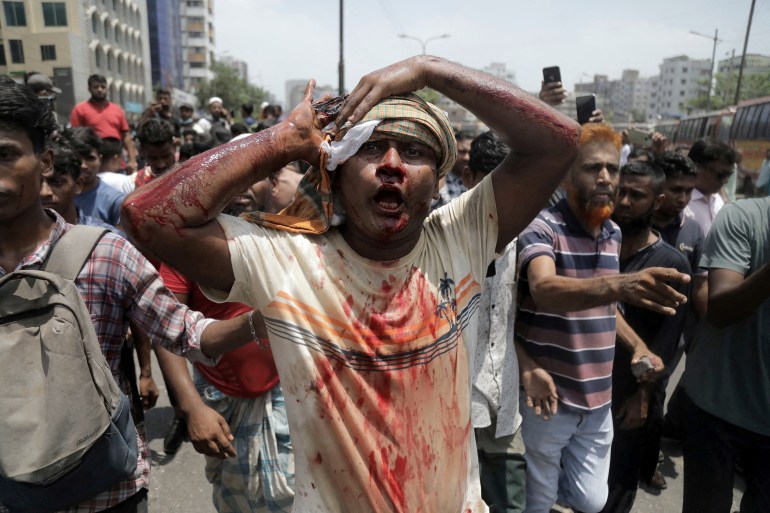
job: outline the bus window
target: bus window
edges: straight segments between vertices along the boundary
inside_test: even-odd
[[[756,122],[759,109],[762,105],[748,106],[746,118],[745,125],[742,131],[741,138],[744,139],[752,139],[754,131],[753,129]]]
[[[770,123],[770,103],[757,107],[762,107],[761,111],[759,112],[754,130],[750,137],[753,139],[762,139],[767,137]]]

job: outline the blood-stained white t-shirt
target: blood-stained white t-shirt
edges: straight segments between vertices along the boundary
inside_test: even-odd
[[[478,187],[430,215],[415,249],[399,260],[383,262],[366,259],[354,252],[335,228],[322,235],[300,235],[264,228],[231,216],[218,217],[228,240],[235,280],[230,294],[207,290],[212,299],[242,302],[259,308],[264,317],[285,397],[296,464],[296,490],[294,510],[301,513],[332,512],[487,512],[480,495],[476,450],[470,415],[471,379],[481,285],[494,254],[497,235],[497,214],[491,181],[488,176]]]

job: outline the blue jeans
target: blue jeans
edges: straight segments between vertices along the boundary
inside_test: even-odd
[[[585,513],[598,513],[607,501],[610,449],[613,437],[612,417],[610,409],[584,414],[575,413],[562,408],[547,421],[534,414],[534,409],[527,407],[525,394],[521,392],[520,411],[523,418],[522,429],[527,467],[526,494],[526,513],[548,513],[553,505],[558,502]]]

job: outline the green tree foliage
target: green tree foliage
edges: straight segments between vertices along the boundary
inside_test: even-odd
[[[727,106],[734,105],[738,74],[737,72],[731,72],[729,73],[717,73],[714,92],[711,98],[710,109],[719,109]],[[742,78],[740,98],[740,101],[766,96],[770,96],[770,72],[758,73],[744,74]],[[689,101],[687,106],[693,109],[707,109],[707,96],[704,94],[695,99]],[[705,91],[708,81],[704,80],[701,85],[703,90]]]
[[[210,68],[216,75],[214,79],[204,81],[198,85],[197,95],[201,105],[205,107],[209,98],[215,96],[222,98],[224,106],[229,109],[236,116],[242,104],[251,103],[257,106],[267,98],[267,92],[259,87],[249,83],[240,76],[237,71],[223,63],[214,61]]]

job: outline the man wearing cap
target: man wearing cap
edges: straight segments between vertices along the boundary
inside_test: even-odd
[[[228,111],[223,106],[223,102],[221,97],[210,97],[207,103],[209,111],[208,115],[198,120],[197,125],[206,133],[211,133],[213,129],[224,127],[229,133],[231,126],[231,119]]]
[[[470,407],[471,383],[480,294],[488,264],[531,220],[565,174],[576,152],[579,125],[508,82],[436,57],[417,56],[365,76],[337,112],[327,104],[311,107],[314,83],[309,84],[303,100],[282,123],[194,158],[127,197],[123,210],[127,228],[135,240],[187,276],[204,285],[212,298],[258,305],[265,318],[270,344],[284,390],[295,457],[295,510],[319,512],[488,511],[481,498]],[[456,145],[450,122],[442,111],[409,92],[431,86],[470,110],[512,148],[511,154],[472,191],[429,215],[431,201],[438,196],[438,182],[455,163]],[[229,198],[295,159],[315,165],[301,181],[294,203],[278,215],[256,213],[239,218],[218,215]]]
[[[76,105],[70,115],[70,122],[72,127],[88,126],[92,128],[100,138],[116,138],[122,140],[128,158],[126,169],[129,174],[137,170],[137,164],[136,159],[137,151],[130,133],[129,128],[124,111],[120,106],[107,100],[107,80],[103,75],[93,74],[88,79],[88,87],[91,98]]]
[[[40,73],[30,73],[26,78],[25,83],[32,91],[35,94],[42,99],[47,99],[49,103],[49,107],[53,114],[58,126],[58,117],[53,110],[53,104],[57,95],[62,93],[61,89],[55,86],[49,77]]]
[[[61,94],[62,90],[54,85],[49,77],[40,73],[31,73],[26,80],[26,84],[37,96],[50,98],[57,94]]]

